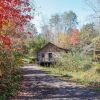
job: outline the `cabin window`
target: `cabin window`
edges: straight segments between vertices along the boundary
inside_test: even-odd
[[[42,53],[41,56],[43,59],[45,57],[44,53]]]
[[[48,56],[49,56],[49,60],[51,60],[53,56],[52,57],[52,53],[49,53]]]

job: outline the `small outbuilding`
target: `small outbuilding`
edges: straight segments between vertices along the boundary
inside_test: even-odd
[[[37,51],[37,61],[39,64],[50,63],[48,64],[52,63],[55,63],[57,59],[61,54],[66,53],[70,50],[66,49],[64,49],[57,46],[50,42],[48,43],[43,47]]]
[[[99,61],[100,63],[100,36],[97,37],[93,39],[91,44],[86,46],[85,48],[84,46],[84,51],[88,53],[88,54],[92,54],[94,62],[95,61]]]

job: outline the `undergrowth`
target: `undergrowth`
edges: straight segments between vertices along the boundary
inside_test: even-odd
[[[84,71],[85,70],[80,70],[76,71],[72,70],[67,70],[67,68],[62,66],[59,67],[59,66],[52,67],[54,66],[47,67],[41,66],[40,68],[45,71],[46,71],[50,74],[60,76],[64,79],[65,79],[77,82],[78,83],[84,84],[89,86],[99,88],[98,91],[100,88],[100,74],[99,70],[100,68],[100,64],[98,63],[96,63],[92,65],[91,68]]]
[[[8,100],[9,98],[10,97],[15,95],[17,90],[19,89],[19,85],[21,80],[21,73],[19,71],[15,71],[17,72],[12,75],[5,76],[1,78],[0,79],[0,100]]]

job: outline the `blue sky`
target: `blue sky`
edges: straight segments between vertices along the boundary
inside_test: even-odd
[[[55,14],[56,13],[60,13],[60,14],[66,11],[67,11],[67,12],[72,10],[73,11],[77,14],[78,18],[79,26],[80,28],[84,23],[85,25],[88,21],[89,15],[93,13],[92,12],[88,7],[85,2],[85,0],[35,0],[37,8],[40,13],[40,15],[35,17],[35,21],[36,25],[38,28],[39,30],[40,26],[40,22],[41,24],[43,18],[43,20],[48,19],[49,19],[51,15]]]

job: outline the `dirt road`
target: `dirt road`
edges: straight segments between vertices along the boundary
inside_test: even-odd
[[[25,66],[21,68],[23,74],[23,78],[20,91],[19,91],[15,97],[10,100],[100,100],[100,93],[98,93],[90,89],[89,89],[82,85],[77,84],[72,82],[68,82],[60,79],[59,77],[50,75],[45,72],[40,70],[38,66],[34,65],[27,65],[29,66]]]

